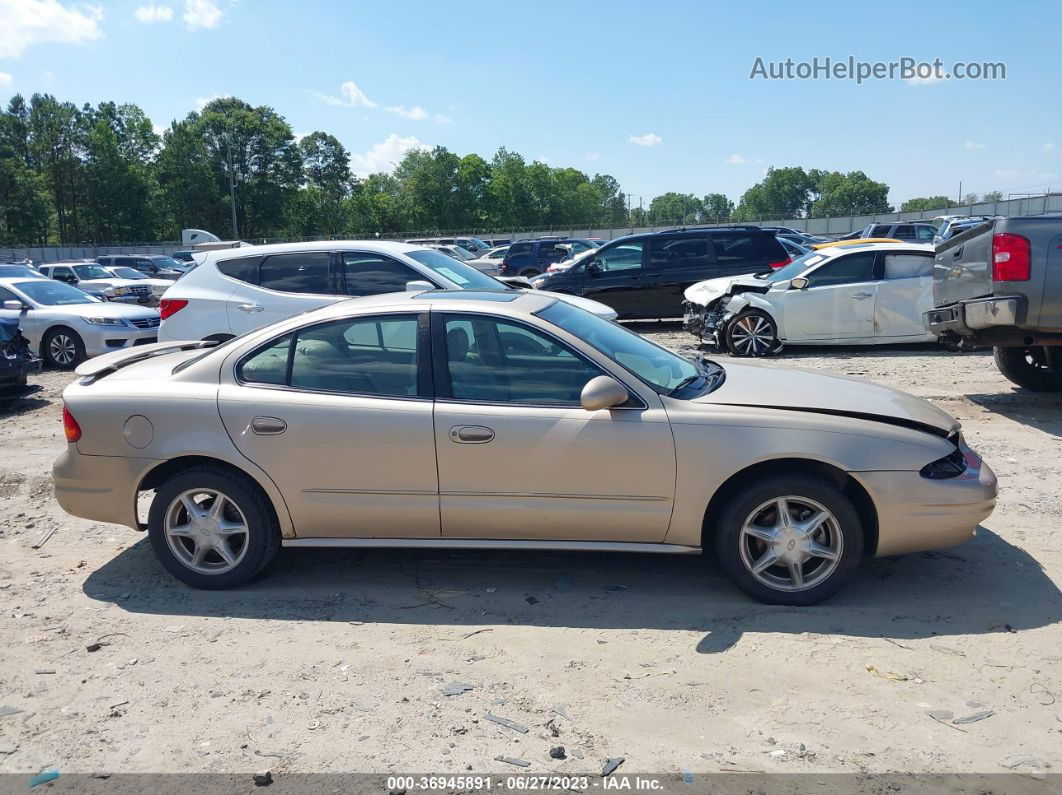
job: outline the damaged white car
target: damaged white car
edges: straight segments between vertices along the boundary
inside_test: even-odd
[[[876,243],[815,250],[772,272],[708,280],[693,285],[684,292],[684,328],[735,356],[764,356],[779,352],[786,343],[809,345],[919,343],[935,339],[924,327],[922,313],[932,308],[933,246],[924,244]]]

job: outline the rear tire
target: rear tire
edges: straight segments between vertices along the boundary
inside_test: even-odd
[[[817,603],[833,595],[853,576],[862,558],[864,545],[862,522],[853,504],[837,486],[825,479],[805,475],[778,476],[751,482],[737,492],[722,508],[713,526],[718,561],[724,571],[745,593],[766,604],[806,606]],[[785,511],[779,510],[780,500],[784,501]]]
[[[997,367],[1004,376],[1013,383],[1028,390],[1049,392],[1062,391],[1062,367],[1058,363],[1053,367],[1048,364],[1047,353],[1043,346],[1022,347],[1005,347],[995,346],[994,351],[994,359]],[[1062,347],[1057,352],[1057,358],[1062,359]]]
[[[58,327],[49,330],[45,335],[42,342],[42,355],[48,365],[58,369],[68,370],[73,369],[87,358],[83,340],[76,332],[66,327]]]
[[[221,468],[202,467],[188,470],[174,476],[158,487],[149,511],[148,532],[153,549],[161,564],[177,579],[195,588],[217,590],[238,586],[252,579],[271,561],[280,545],[280,530],[271,505],[256,484],[247,477]]]

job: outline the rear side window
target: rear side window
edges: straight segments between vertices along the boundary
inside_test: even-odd
[[[282,292],[329,294],[329,255],[326,251],[272,255],[265,258],[260,267],[260,286]]]
[[[527,255],[531,253],[533,247],[531,243],[527,242],[528,243],[517,243],[510,246],[507,257],[510,258]]]
[[[344,272],[347,295],[364,296],[405,291],[406,282],[427,279],[411,268],[388,257],[377,254],[350,252],[343,254]]]
[[[910,240],[915,238],[914,226],[909,224],[906,224],[897,226],[893,235],[896,239],[905,240]]]
[[[885,254],[884,261],[884,279],[891,280],[932,276],[934,259],[932,254],[915,253],[895,254]]]
[[[241,362],[237,369],[237,376],[242,382],[278,385],[286,385],[290,343],[292,335],[288,334],[271,343]]]
[[[767,259],[773,257],[783,259],[785,255],[781,245],[772,236],[738,233],[713,235],[712,239],[716,260],[723,264],[731,262]]]
[[[651,263],[654,267],[669,268],[676,268],[699,267],[711,262],[710,253],[713,241],[706,237],[696,237],[684,236],[672,238],[651,238],[649,253]]]
[[[216,266],[219,272],[234,279],[253,284],[258,284],[259,265],[262,259],[261,257],[243,257],[243,258],[223,260],[219,261]]]
[[[413,397],[417,395],[416,343],[418,318],[414,316],[347,319],[304,329],[298,333],[292,356],[290,386],[325,391],[373,395]]]

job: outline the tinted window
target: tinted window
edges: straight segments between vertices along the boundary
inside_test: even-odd
[[[7,288],[0,287],[0,302],[7,301],[18,301],[21,305],[23,302],[23,300],[12,292],[6,289]]]
[[[404,291],[407,282],[417,280],[423,281],[425,277],[403,264],[383,255],[367,253],[348,252],[343,254],[344,272],[347,294],[354,296],[363,296]]]
[[[529,241],[525,243],[516,243],[511,245],[508,252],[508,258],[527,255],[531,253],[533,246]]]
[[[808,276],[810,287],[826,286],[865,282],[874,280],[874,265],[876,257],[875,252],[862,252],[840,257],[824,265]]]
[[[884,261],[884,276],[885,280],[912,278],[932,275],[933,261],[933,254],[914,253],[892,254],[885,254]]]
[[[258,270],[262,257],[245,257],[237,259],[231,259],[218,261],[216,266],[219,272],[234,279],[254,284],[258,284]]]
[[[243,360],[237,369],[237,377],[244,382],[282,385],[286,383],[288,361],[291,337],[290,333],[270,344]]]
[[[914,239],[914,226],[909,224],[895,226],[895,230],[892,236],[897,239],[906,240]]]
[[[780,246],[773,238],[762,235],[735,233],[711,235],[711,239],[714,245],[715,257],[720,264],[725,264],[729,262],[764,259],[772,255],[776,246]]]
[[[398,317],[346,319],[316,326],[298,332],[292,356],[290,385],[294,387],[350,393],[389,396],[417,396],[416,342],[418,318],[415,314]]]
[[[413,259],[433,272],[452,283],[449,287],[455,286],[461,289],[488,290],[507,289],[507,285],[478,270],[443,253],[432,249],[411,251],[406,255]],[[416,279],[427,279],[427,277],[418,275]]]
[[[329,254],[325,251],[274,255],[265,258],[260,268],[260,285],[269,289],[285,292],[326,294],[330,292],[328,275],[329,269]]]
[[[588,381],[603,373],[553,339],[524,326],[493,318],[474,316],[450,316],[445,319],[445,345],[452,397],[457,400],[484,401],[495,403],[523,403],[579,406],[582,389]]]
[[[694,237],[684,236],[673,238],[653,238],[650,243],[649,255],[652,266],[666,268],[680,268],[701,267],[710,262],[709,249],[713,242],[706,237]]]
[[[615,246],[598,249],[596,254],[592,255],[593,262],[602,272],[614,272],[641,268],[643,241],[638,240],[620,244]]]
[[[916,235],[916,239],[923,241],[931,241],[933,238],[935,233],[932,227],[919,225],[915,227]]]

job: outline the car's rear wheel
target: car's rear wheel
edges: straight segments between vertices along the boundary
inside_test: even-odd
[[[863,554],[863,528],[858,512],[842,490],[825,479],[803,476],[778,476],[753,483],[736,493],[723,508],[715,524],[715,542],[720,565],[739,587],[754,598],[770,604],[791,605],[811,605],[831,596],[852,577]]]
[[[1004,347],[996,346],[994,350],[995,363],[1002,374],[1009,380],[1019,386],[1032,391],[1062,391],[1062,347],[1049,352],[1044,346],[1018,347]],[[1053,354],[1054,362],[1049,358],[1049,354]]]
[[[154,552],[164,567],[176,578],[196,588],[223,589],[239,585],[251,579],[269,563],[280,544],[280,533],[276,518],[266,498],[254,483],[245,477],[222,469],[197,468],[175,475],[157,489],[149,513],[149,534]]]
[[[48,331],[42,342],[42,353],[45,360],[50,366],[60,369],[73,369],[87,358],[84,343],[81,337],[71,329],[64,327],[58,327]]]
[[[775,352],[780,348],[775,321],[767,313],[756,309],[743,311],[726,325],[725,340],[728,351],[735,356],[749,356],[756,357],[765,356]]]

